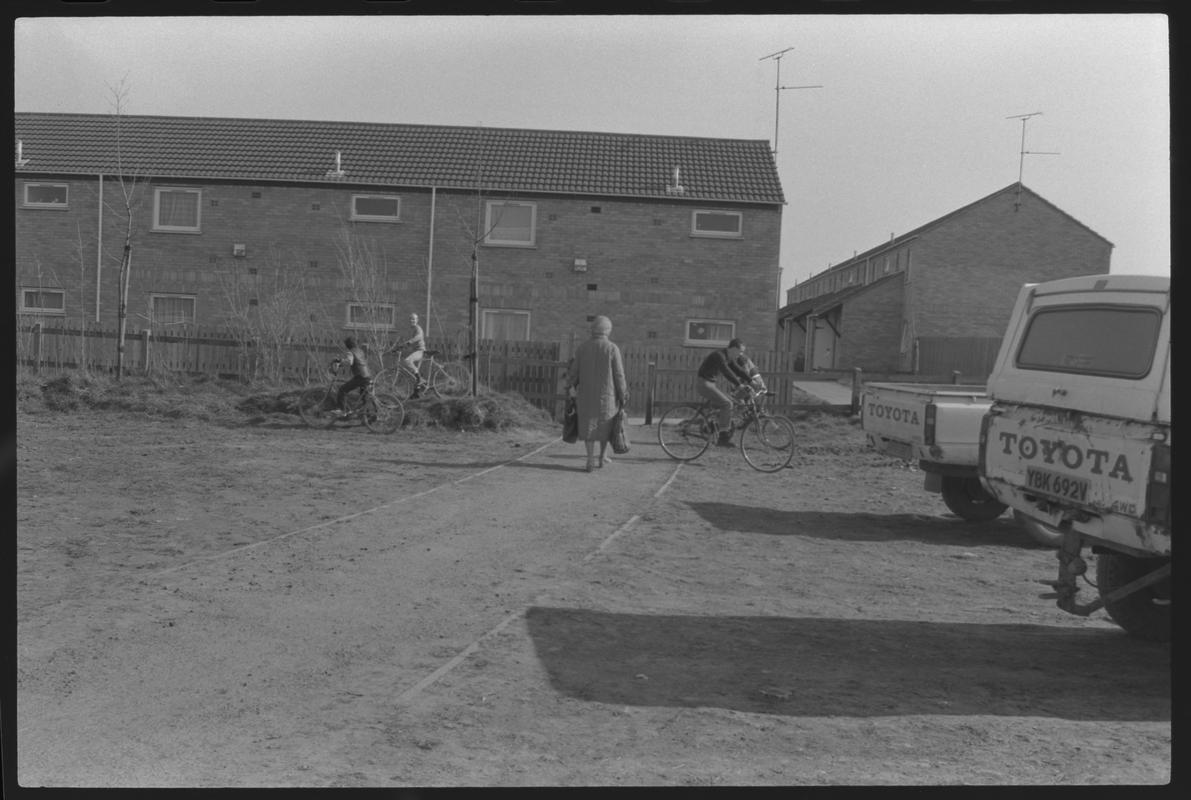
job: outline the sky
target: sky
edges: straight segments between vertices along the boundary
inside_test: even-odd
[[[1160,14],[926,15],[692,15],[19,17],[14,20],[14,111],[113,114],[118,92],[124,113],[501,127],[766,140],[773,148],[785,197],[780,258],[782,292],[816,273],[1021,180],[1026,186],[1114,244],[1111,272],[1169,275],[1171,255],[1169,57],[1168,18]]]

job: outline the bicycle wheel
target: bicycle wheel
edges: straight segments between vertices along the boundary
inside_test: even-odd
[[[399,369],[394,375],[390,387],[391,393],[395,395],[401,400],[407,400],[412,396],[416,386],[416,381],[413,375],[403,369]]]
[[[439,365],[434,374],[433,389],[440,394],[465,394],[470,391],[471,383],[471,372],[467,366],[458,362],[448,362]]]
[[[373,433],[391,434],[400,428],[404,419],[404,408],[399,398],[391,393],[383,392],[366,396],[362,413],[364,425]]]
[[[316,428],[325,428],[331,425],[335,419],[332,412],[337,406],[335,394],[327,387],[313,387],[303,391],[299,398],[298,405],[299,415],[308,426]]]
[[[795,435],[793,424],[783,417],[771,417],[765,416],[752,420],[740,433],[740,450],[745,461],[756,470],[764,472],[775,472],[784,468],[792,459]]]
[[[657,434],[659,443],[664,451],[672,458],[682,461],[690,461],[702,455],[711,443],[710,421],[696,406],[680,405],[667,410],[659,420]]]

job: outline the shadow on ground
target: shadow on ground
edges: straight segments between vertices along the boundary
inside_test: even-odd
[[[932,544],[958,546],[1005,546],[1050,549],[1034,541],[1013,517],[1005,515],[989,522],[968,522],[954,516],[930,516],[914,514],[884,514],[859,512],[809,511],[790,511],[719,502],[691,502],[687,505],[704,520],[720,530],[783,536],[798,536],[845,541],[888,541],[909,540]]]
[[[1170,721],[1170,646],[1134,641],[1118,630],[1072,629],[1034,625],[1001,625],[815,618],[648,615],[536,606],[527,611],[528,630],[554,690],[576,699],[624,706],[711,707],[747,712],[810,717],[833,716],[969,715],[1042,716],[1073,720]]]

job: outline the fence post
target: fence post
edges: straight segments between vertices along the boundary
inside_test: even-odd
[[[144,329],[142,332],[141,365],[143,372],[148,374],[150,370],[150,347],[151,329]]]
[[[33,364],[35,373],[40,375],[41,369],[41,360],[43,343],[42,332],[42,322],[36,322],[33,327]]]
[[[656,362],[650,360],[647,364],[645,411],[644,423],[648,426],[652,424],[652,420],[656,374]]]
[[[857,414],[860,408],[861,383],[861,374],[862,370],[858,367],[853,368],[852,384],[850,413],[853,415]]]
[[[957,386],[960,382],[961,371],[957,370],[952,370],[952,384]]]

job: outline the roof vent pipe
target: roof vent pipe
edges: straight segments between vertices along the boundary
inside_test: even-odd
[[[341,163],[341,151],[335,151],[335,170],[330,170],[326,173],[327,177],[332,177],[341,178],[345,176],[345,172],[342,170]]]
[[[23,166],[27,164],[28,160],[23,158],[23,141],[18,139],[17,142],[16,165],[19,166]]]
[[[680,195],[685,193],[685,187],[680,184],[680,167],[676,165],[673,169],[673,184],[666,186],[666,193]]]

